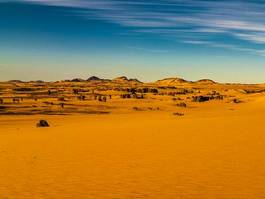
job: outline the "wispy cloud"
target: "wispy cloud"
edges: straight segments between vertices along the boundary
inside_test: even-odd
[[[185,40],[181,41],[184,43],[191,44],[201,45],[206,44],[212,44],[208,41],[196,40]]]
[[[192,40],[188,41],[190,40],[184,41],[186,40],[182,41],[184,43],[198,45],[206,45],[210,47],[219,48],[227,49],[229,50],[245,52],[255,55],[264,56],[265,58],[265,50],[254,49],[252,48],[241,47],[231,44],[226,44],[213,42],[209,41]]]
[[[38,4],[48,6],[56,6],[70,8],[72,13],[89,19],[96,18],[120,25],[131,29],[131,31],[146,34],[156,34],[192,44],[209,45],[213,47],[220,47],[247,52],[254,52],[260,55],[264,55],[264,51],[259,49],[265,48],[265,4],[260,1],[250,0],[252,1],[232,0],[215,1],[201,0],[152,0],[148,1],[140,0],[131,1],[115,0],[13,0],[31,4]],[[229,39],[218,39],[219,37],[236,39],[244,45],[251,44],[253,49],[230,43]],[[204,40],[201,39],[203,36]]]
[[[259,44],[265,44],[265,33],[237,33],[234,35],[245,40],[251,41]]]
[[[79,0],[18,0],[18,1],[35,4],[40,4],[50,6],[59,6],[76,8],[83,9],[90,9],[107,10],[116,10],[116,4],[115,4],[111,1],[99,0],[95,1]]]

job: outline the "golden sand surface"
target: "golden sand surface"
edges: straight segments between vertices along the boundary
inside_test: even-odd
[[[46,199],[71,198],[76,199],[97,198],[102,199],[117,198],[122,199],[133,198],[170,199],[174,198],[207,199],[254,199],[265,198],[265,130],[264,126],[265,110],[265,96],[264,92],[246,94],[237,89],[220,90],[228,96],[222,100],[213,100],[205,102],[191,102],[189,98],[184,100],[187,104],[186,108],[176,106],[176,101],[170,96],[147,95],[145,99],[121,99],[115,96],[106,102],[88,101],[84,102],[72,101],[64,103],[82,104],[86,107],[96,107],[100,110],[108,110],[108,114],[95,113],[91,114],[75,112],[71,114],[4,114],[0,115],[0,198],[7,199]],[[18,106],[11,111],[21,109],[29,111],[25,104],[36,103],[36,109],[43,99],[34,102],[29,98],[18,104],[8,104],[2,106]],[[41,118],[49,121],[50,127],[46,128],[37,128],[36,124]],[[230,100],[236,98],[241,99],[242,103],[234,103]],[[175,115],[176,111],[185,115]],[[179,96],[184,99],[184,95]]]

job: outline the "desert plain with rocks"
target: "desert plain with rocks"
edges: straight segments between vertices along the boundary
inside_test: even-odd
[[[238,199],[265,198],[265,132],[264,128],[265,108],[265,84],[242,84],[218,83],[208,79],[189,81],[179,78],[168,78],[149,83],[143,83],[136,79],[121,77],[110,80],[91,77],[85,80],[79,78],[55,82],[34,81],[26,82],[16,80],[0,83],[0,198],[37,198],[155,198],[159,198]],[[47,121],[48,127],[37,124],[41,120]]]

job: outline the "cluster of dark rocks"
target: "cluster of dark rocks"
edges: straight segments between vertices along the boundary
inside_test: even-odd
[[[149,88],[146,87],[142,88],[114,88],[115,91],[121,91],[134,94],[135,93],[151,93],[155,94],[159,93],[158,89],[154,88]]]
[[[102,102],[107,102],[107,96],[103,95],[94,95],[94,99],[99,101]],[[109,96],[110,98],[111,100],[111,95]]]
[[[186,108],[187,106],[187,104],[183,102],[181,102],[176,105],[179,107],[181,107]]]
[[[182,113],[176,112],[174,113],[173,114],[173,115],[178,116],[184,116],[184,114]]]
[[[123,99],[128,99],[132,98],[137,99],[144,99],[144,95],[142,94],[140,95],[135,93],[133,94],[125,93],[127,94],[122,94],[119,96]]]
[[[223,100],[225,96],[218,94],[211,94],[209,95],[204,95],[196,96],[192,96],[192,101],[195,102],[205,102],[211,100]]]
[[[208,96],[193,96],[192,99],[193,102],[205,102],[210,100],[210,97]]]

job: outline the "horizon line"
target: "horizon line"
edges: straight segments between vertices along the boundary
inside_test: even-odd
[[[265,80],[264,82],[254,83],[244,82],[246,83],[240,82],[233,82],[227,81],[229,82],[221,81],[217,81],[211,78],[202,78],[195,80],[188,80],[184,78],[177,76],[172,76],[166,77],[159,79],[151,81],[143,81],[135,77],[133,78],[128,78],[128,76],[124,75],[118,76],[114,78],[103,78],[93,75],[86,79],[78,77],[72,78],[68,78],[56,80],[39,79],[33,80],[14,79],[6,80],[0,80],[0,83],[17,82],[25,83],[36,82],[50,83],[63,82],[78,82],[80,80],[79,82],[103,81],[114,81],[115,79],[122,78],[127,78],[128,82],[131,81],[136,80],[140,82],[138,83],[148,84],[152,83],[156,83],[156,82],[169,79],[184,80],[183,84],[184,83],[199,83],[199,82],[204,80],[207,81],[212,81],[213,83],[220,84],[232,84],[251,85],[256,85],[265,84]],[[92,77],[95,77],[99,79],[97,80],[88,80]]]

